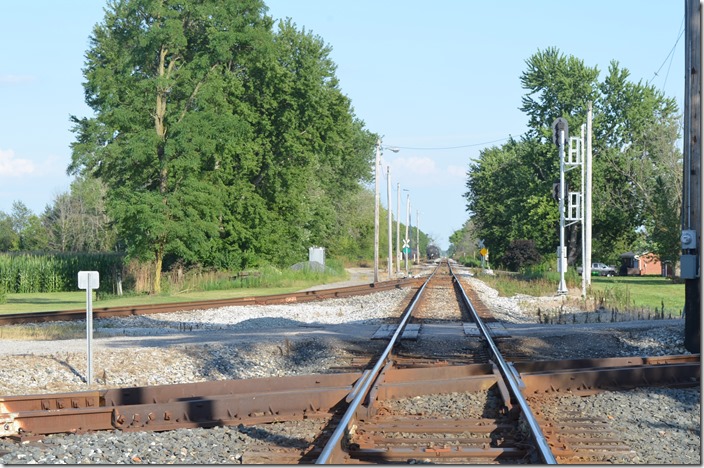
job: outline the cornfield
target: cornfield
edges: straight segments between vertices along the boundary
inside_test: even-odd
[[[66,292],[78,290],[78,271],[98,271],[100,276],[100,289],[109,291],[113,289],[122,270],[123,260],[123,255],[115,253],[0,253],[0,291],[7,293]]]

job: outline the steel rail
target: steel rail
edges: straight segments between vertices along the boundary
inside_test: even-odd
[[[511,393],[517,402],[525,418],[530,430],[535,443],[545,464],[557,464],[557,461],[538,422],[533,414],[527,401],[523,395],[518,380],[505,360],[491,337],[489,330],[479,316],[465,292],[460,282],[452,270],[452,266],[448,264],[452,277],[460,292],[462,297],[472,316],[477,326],[480,330],[490,349],[505,381],[508,385]]]
[[[373,293],[415,284],[420,280],[413,278],[343,287],[324,289],[320,289],[282,294],[240,297],[236,298],[181,302],[113,307],[93,308],[93,317],[98,318],[116,317],[208,309],[217,307],[251,305],[266,305],[284,303],[308,302],[325,299]],[[61,311],[33,312],[0,315],[0,325],[54,321],[62,321],[85,320],[86,313],[85,308]]]
[[[355,389],[356,396],[349,405],[333,433],[329,439],[315,463],[316,464],[327,464],[331,463],[338,464],[342,460],[334,460],[333,457],[336,449],[341,449],[343,437],[349,430],[349,425],[354,415],[362,402],[367,395],[372,384],[377,378],[381,370],[387,362],[393,349],[399,341],[406,326],[409,321],[416,306],[426,287],[438,270],[439,264],[419,289],[401,320],[389,343],[372,369],[365,377],[361,379],[361,383],[357,389]]]

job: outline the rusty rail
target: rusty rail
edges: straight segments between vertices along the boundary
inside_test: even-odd
[[[317,459],[315,464],[338,464],[343,462],[344,452],[344,437],[350,433],[350,426],[357,410],[360,406],[363,399],[367,397],[372,384],[379,375],[383,367],[387,365],[392,351],[399,341],[406,325],[409,321],[415,307],[428,284],[439,268],[436,268],[428,277],[416,293],[411,303],[402,317],[398,326],[389,343],[370,372],[365,373],[364,378],[359,382],[355,391],[355,396],[349,405],[341,420]]]
[[[93,307],[93,318],[119,317],[197,310],[203,310],[220,307],[232,306],[284,304],[314,301],[342,297],[367,294],[410,286],[417,286],[422,280],[411,278],[402,279],[345,287],[312,290],[285,294],[265,295],[202,301],[176,302],[172,303],[99,308]],[[0,325],[57,321],[85,320],[86,309],[73,309],[73,310],[8,314],[0,315]]]
[[[448,265],[462,298],[470,312],[477,326],[481,331],[482,336],[490,349],[496,364],[499,368],[502,376],[508,387],[512,400],[516,401],[530,429],[531,435],[542,459],[545,464],[558,464],[537,420],[533,414],[529,405],[522,393],[520,384],[516,376],[506,362],[498,348],[491,337],[489,330],[473,306],[460,282],[452,272],[452,268]]]
[[[368,380],[367,372],[278,377],[111,389],[63,393],[0,397],[0,437],[19,437],[55,433],[118,429],[127,430],[170,430],[182,427],[208,427],[224,424],[250,424],[299,419],[305,417],[327,417],[334,411],[334,407],[359,395],[360,385]],[[567,391],[577,394],[588,394],[614,387],[614,382],[621,382],[627,386],[698,386],[700,379],[700,355],[654,357],[545,361],[515,364],[528,396]],[[375,391],[379,399],[410,397],[423,393],[484,391],[495,383],[497,378],[489,363],[408,369],[388,369],[384,381],[379,383]],[[567,385],[570,375],[583,376]]]
[[[332,409],[350,393],[362,374],[351,373],[278,377],[125,388],[56,394],[0,397],[0,437],[27,437],[58,433],[81,433],[89,431],[119,429],[124,430],[161,431],[181,428],[208,427],[232,424],[251,424],[316,417],[329,417]]]

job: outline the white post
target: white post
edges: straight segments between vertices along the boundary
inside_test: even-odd
[[[397,183],[397,205],[396,216],[397,220],[396,239],[396,274],[398,275],[400,272],[401,255],[400,250],[400,201],[401,197],[400,190],[400,183]]]
[[[374,242],[374,283],[379,282],[378,275],[379,242],[379,174],[380,156],[381,140],[378,138],[376,146],[375,169],[375,194],[374,217],[374,233],[375,237]]]
[[[406,221],[405,242],[408,242],[410,247],[410,245],[409,241],[410,241],[409,235],[410,213],[410,194],[407,194],[407,214]],[[405,256],[405,262],[406,276],[408,276],[408,253],[406,253]]]
[[[560,245],[558,253],[558,268],[560,275],[560,281],[557,293],[562,296],[568,292],[566,287],[564,266],[565,250],[565,163],[565,139],[566,137],[564,128],[558,128],[560,168],[559,204],[560,224]]]
[[[586,298],[586,278],[584,274],[585,258],[586,253],[585,250],[585,235],[584,198],[585,190],[584,186],[585,172],[584,156],[585,124],[581,125],[581,141],[582,143],[580,148],[581,154],[580,160],[582,161],[581,168],[581,189],[580,189],[583,199],[580,205],[581,231],[581,241],[582,273],[582,299]]]
[[[417,240],[416,244],[417,260],[418,264],[420,264],[420,253],[419,232],[419,210],[416,210],[416,217],[417,221],[416,230],[416,236]]]
[[[391,185],[390,170],[390,166],[387,165],[387,198],[388,220],[388,258],[387,265],[388,279],[391,280],[392,278],[392,253],[393,249],[392,236],[392,222],[391,199]]]
[[[588,102],[588,107],[586,129],[586,157],[584,162],[586,175],[585,178],[584,222],[585,242],[585,252],[583,266],[583,277],[585,277],[587,286],[591,285],[592,242],[592,102]]]
[[[86,309],[87,343],[87,383],[88,385],[92,384],[93,380],[92,357],[93,322],[92,315],[92,293],[90,275],[87,276],[86,301],[87,306]]]
[[[86,289],[86,319],[87,355],[87,375],[86,379],[89,386],[93,383],[92,354],[93,323],[92,316],[92,289],[99,289],[99,272],[95,271],[79,271],[78,276],[78,285],[79,289]]]

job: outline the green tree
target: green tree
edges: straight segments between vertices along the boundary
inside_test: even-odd
[[[106,252],[114,249],[116,242],[116,232],[107,215],[105,206],[106,188],[100,180],[93,177],[81,176],[72,182],[70,191],[56,195],[51,205],[47,206],[42,216],[42,221],[49,236],[49,248],[56,251],[65,252]]]
[[[14,250],[15,246],[18,245],[19,239],[17,234],[14,230],[12,224],[12,220],[10,216],[0,210],[0,251],[7,251]]]
[[[583,61],[571,56],[567,57],[553,46],[542,51],[537,52],[526,60],[526,69],[520,77],[521,85],[526,91],[520,108],[529,118],[530,137],[541,137],[542,142],[552,142],[552,123],[559,117],[567,118],[570,129],[576,130],[585,120],[588,102],[593,101],[598,97],[597,81],[599,73],[598,67],[587,67]]]
[[[108,188],[107,202],[111,216],[115,221],[131,255],[153,261],[155,270],[153,292],[160,292],[163,259],[166,253],[173,253],[187,260],[194,260],[206,253],[220,233],[220,221],[224,211],[220,154],[233,154],[236,141],[244,142],[247,125],[221,90],[241,87],[242,65],[268,31],[270,20],[263,15],[265,7],[259,0],[221,2],[134,0],[119,0],[109,3],[103,22],[94,28],[84,70],[86,101],[96,114],[93,118],[73,119],[77,140],[73,145],[71,172],[86,170],[102,180]]]
[[[596,104],[594,159],[594,199],[595,237],[603,246],[620,245],[627,251],[635,240],[635,228],[644,225],[649,233],[649,249],[665,260],[675,261],[679,255],[679,215],[681,203],[681,153],[676,145],[680,127],[677,107],[674,99],[666,97],[654,87],[628,81],[629,71],[619,68],[617,62],[611,62],[607,78],[600,86],[602,97]]]
[[[21,201],[15,201],[12,206],[12,210],[9,218],[12,230],[15,235],[10,237],[13,241],[9,250],[22,251],[32,251],[43,250],[48,247],[48,237],[46,231],[42,225],[40,218],[36,215]]]
[[[95,28],[85,67],[87,103],[95,110],[96,118],[73,119],[78,140],[73,144],[72,172],[84,172],[103,181],[107,188],[107,212],[131,256],[153,262],[156,271],[153,290],[159,292],[161,271],[167,256],[186,263],[225,268],[239,268],[265,263],[300,261],[311,245],[335,246],[341,216],[336,207],[359,190],[359,182],[368,179],[375,138],[354,115],[349,99],[340,91],[328,48],[319,37],[296,29],[290,21],[281,21],[277,33],[260,0],[213,1],[121,0],[110,3],[104,22]]]
[[[557,232],[558,214],[551,196],[551,191],[556,163],[555,158],[550,158],[550,151],[555,147],[538,141],[525,139],[521,141],[511,140],[501,147],[494,147],[482,151],[479,158],[470,165],[466,196],[468,201],[467,207],[472,216],[478,238],[485,238],[485,244],[494,254],[496,261],[500,262],[511,241],[515,239],[532,239],[540,251],[546,253],[554,250],[554,242]]]
[[[363,129],[363,122],[355,118],[349,99],[340,91],[334,64],[329,58],[330,48],[318,37],[305,31],[298,31],[290,20],[280,22],[269,53],[250,69],[250,78],[244,82],[243,102],[252,110],[247,115],[253,138],[250,163],[245,171],[247,177],[243,181],[241,168],[230,175],[226,184],[232,191],[225,228],[228,233],[226,244],[232,251],[257,252],[261,260],[282,264],[300,261],[311,245],[323,245],[335,251],[337,227],[345,213],[337,208],[359,189],[359,182],[368,179],[376,136]]]
[[[477,244],[478,240],[476,237],[475,232],[474,222],[471,218],[464,222],[462,227],[452,233],[449,239],[450,245],[448,249],[447,255],[452,258],[462,258],[468,256],[476,257],[476,253],[479,249]]]

